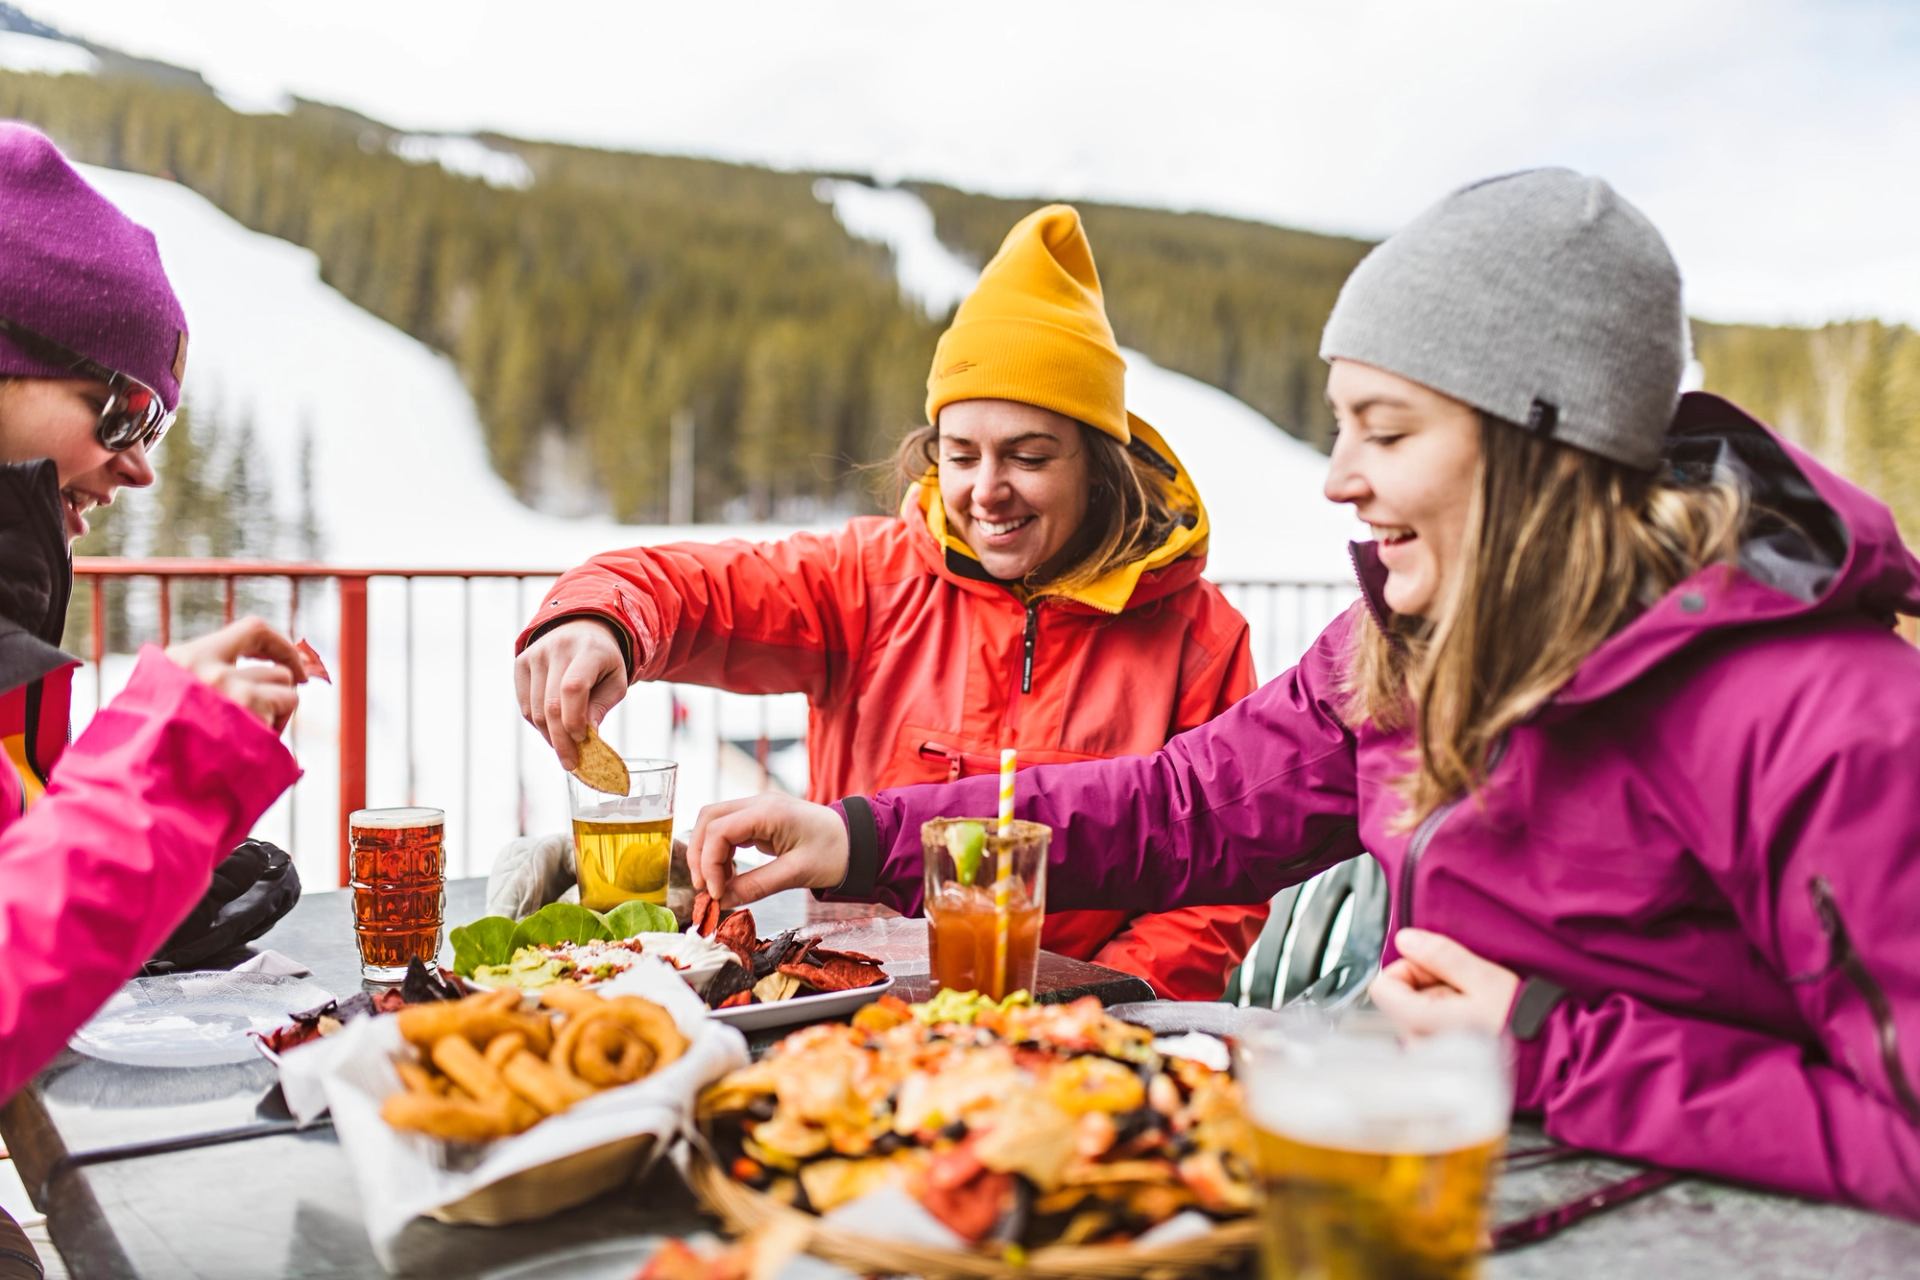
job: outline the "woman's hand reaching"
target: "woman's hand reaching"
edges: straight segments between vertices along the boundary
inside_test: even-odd
[[[247,617],[202,637],[170,646],[164,652],[170,660],[265,723],[277,734],[284,730],[298,704],[297,685],[307,680],[304,665],[293,643],[258,617]],[[260,660],[243,663],[243,658]]]
[[[768,794],[706,806],[698,814],[689,842],[688,867],[693,890],[707,892],[721,907],[730,909],[789,888],[832,889],[844,881],[848,868],[849,847],[846,826],[836,811],[786,795]],[[776,856],[773,862],[739,876],[734,875],[734,850],[748,846]]]
[[[586,739],[588,724],[597,726],[607,713],[623,699],[628,689],[627,670],[620,646],[609,624],[589,617],[566,622],[541,635],[516,658],[514,670],[517,700],[523,717],[551,744],[563,768],[571,771],[579,766],[578,746]]]

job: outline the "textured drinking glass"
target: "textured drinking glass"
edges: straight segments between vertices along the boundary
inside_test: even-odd
[[[931,971],[936,988],[981,992],[997,1000],[1017,990],[1033,991],[1045,904],[1047,859],[1052,829],[1037,822],[1014,821],[1006,838],[996,834],[994,822],[974,819],[941,818],[924,822],[922,832]],[[985,847],[971,886],[960,884],[946,832],[955,822],[979,822],[986,830]],[[1009,866],[1004,941],[996,897],[1001,866]]]
[[[668,760],[622,757],[629,771],[629,790],[624,798],[595,790],[568,774],[570,802],[581,904],[602,912],[634,899],[665,906],[667,900],[677,765]]]
[[[1259,1185],[1265,1275],[1293,1280],[1464,1280],[1477,1274],[1486,1231],[1489,1192],[1508,1128],[1511,1098],[1506,1048],[1496,1037],[1457,1032],[1404,1042],[1378,1013],[1330,1014],[1293,1008],[1236,1041]]]
[[[445,895],[444,811],[438,808],[406,807],[356,810],[349,815],[348,836],[352,903],[363,978],[377,982],[399,982],[405,975],[410,960],[418,959],[428,966],[435,964],[441,942]]]

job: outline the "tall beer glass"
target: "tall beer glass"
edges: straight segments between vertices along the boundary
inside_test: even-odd
[[[1355,1014],[1339,1020],[1310,1010],[1287,1010],[1273,1025],[1253,1031],[1239,1042],[1241,1070],[1262,1196],[1264,1274],[1296,1280],[1459,1280],[1477,1275],[1491,1184],[1508,1126],[1511,1098],[1505,1047],[1491,1036],[1452,1034],[1403,1043],[1379,1014]]]
[[[582,906],[605,912],[635,898],[663,906],[667,901],[677,766],[668,760],[623,757],[629,773],[629,793],[623,797],[601,793],[568,774],[578,884]]]
[[[440,948],[445,896],[444,811],[437,808],[403,807],[353,810],[349,818],[350,883],[363,978],[376,982],[398,982],[404,977],[411,958],[432,966]]]

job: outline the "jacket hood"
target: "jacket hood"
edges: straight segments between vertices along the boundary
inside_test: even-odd
[[[1727,565],[1709,566],[1684,580],[1595,650],[1549,705],[1569,709],[1609,696],[1693,645],[1739,629],[1826,616],[1861,615],[1891,627],[1897,614],[1920,614],[1920,561],[1905,547],[1886,504],[1834,473],[1727,400],[1698,391],[1683,396],[1664,450],[1669,474],[1699,483],[1722,476],[1740,481],[1751,505],[1736,572]],[[1386,575],[1372,543],[1353,543],[1355,564],[1367,602],[1377,621],[1389,615],[1382,595]]]
[[[1067,601],[1111,615],[1159,598],[1192,582],[1203,571],[1210,526],[1205,506],[1188,471],[1157,431],[1131,412],[1127,415],[1133,439],[1127,449],[1167,477],[1177,502],[1185,505],[1189,514],[1173,527],[1164,541],[1146,555],[1113,570],[1090,585],[1071,592],[1042,591],[1041,597]],[[909,489],[902,503],[901,517],[922,519],[932,539],[923,549],[941,576],[990,590],[1004,590],[1008,585],[988,575],[974,551],[948,529],[935,475],[933,471]]]
[[[56,465],[49,459],[20,464],[0,464],[0,693],[27,684],[74,660],[57,647],[63,631],[72,582],[71,557],[65,540]]]

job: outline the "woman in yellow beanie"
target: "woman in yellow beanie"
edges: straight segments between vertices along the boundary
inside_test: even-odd
[[[1186,470],[1154,429],[1125,410],[1124,371],[1079,213],[1056,204],[1032,213],[1013,228],[938,344],[928,381],[927,424],[908,435],[897,455],[908,488],[898,516],[857,518],[833,535],[802,534],[772,542],[682,543],[610,552],[563,576],[519,639],[515,681],[522,711],[571,769],[579,742],[636,680],[679,680],[749,693],[805,692],[809,699],[809,798],[820,801],[997,769],[999,749],[1017,747],[1022,766],[1151,752],[1255,688],[1246,622],[1202,575],[1208,531],[1206,512]],[[1266,920],[1266,907],[1212,906],[1163,911],[1081,911],[1050,914],[1042,945],[1143,976],[1165,998],[1214,999]]]

